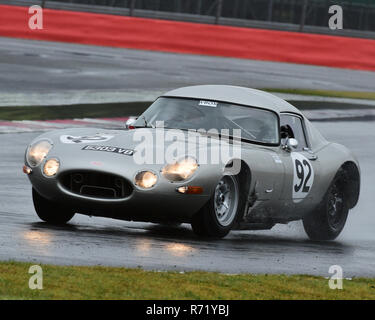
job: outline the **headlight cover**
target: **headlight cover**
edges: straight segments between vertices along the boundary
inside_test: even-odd
[[[157,180],[157,175],[150,171],[140,171],[142,172],[138,172],[134,179],[134,184],[143,189],[147,189],[151,188],[156,184]]]
[[[26,156],[27,163],[31,166],[34,167],[38,166],[45,158],[48,154],[52,147],[52,145],[49,141],[45,140],[41,140],[31,145],[28,150]]]
[[[178,182],[186,180],[190,178],[198,168],[198,164],[196,160],[194,158],[190,157],[186,157],[172,164],[167,164],[162,170],[162,175],[167,179],[172,182]]]

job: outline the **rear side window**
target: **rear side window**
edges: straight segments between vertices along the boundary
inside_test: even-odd
[[[305,134],[302,123],[302,119],[300,117],[288,114],[282,114],[280,115],[281,135],[281,140],[282,144],[284,144],[287,138],[294,138],[298,140],[298,146],[297,150],[301,150],[306,147],[307,147],[307,143]]]

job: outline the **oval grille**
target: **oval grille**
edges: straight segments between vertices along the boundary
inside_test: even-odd
[[[68,190],[73,193],[89,197],[98,198],[117,199],[126,198],[132,193],[133,189],[129,182],[125,179],[119,176],[111,174],[92,171],[75,171],[64,174],[60,179],[61,184]]]

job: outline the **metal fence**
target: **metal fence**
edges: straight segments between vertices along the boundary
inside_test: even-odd
[[[343,7],[344,20],[344,29],[371,31],[375,31],[375,0],[276,0],[47,0],[50,1],[94,5],[128,8],[131,16],[137,9],[163,12],[180,13],[202,16],[211,16],[215,17],[215,22],[220,23],[220,17],[248,20],[296,24],[301,26],[302,29],[304,25],[327,27],[330,16],[327,9],[332,5],[339,5]]]

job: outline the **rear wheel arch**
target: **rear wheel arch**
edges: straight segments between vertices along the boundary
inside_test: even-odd
[[[334,240],[342,231],[345,225],[349,210],[348,203],[346,200],[345,189],[347,177],[347,173],[340,168],[337,172],[319,206],[313,211],[303,217],[303,225],[306,232],[310,239],[315,240]]]
[[[345,177],[343,182],[344,184],[344,190],[346,198],[348,201],[348,206],[350,209],[354,207],[357,203],[359,198],[360,188],[360,172],[358,166],[352,161],[347,161],[339,168],[345,173],[344,177]]]

